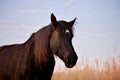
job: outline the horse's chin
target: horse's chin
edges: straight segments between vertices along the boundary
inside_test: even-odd
[[[71,64],[65,63],[65,66],[68,68],[72,68],[76,65],[74,64],[75,65]]]

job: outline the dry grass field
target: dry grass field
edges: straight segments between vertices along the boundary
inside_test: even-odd
[[[86,60],[86,59],[79,62],[78,62],[76,66],[72,69],[65,68],[64,70],[60,71],[59,70],[55,71],[53,75],[52,80],[120,80],[120,56],[117,57],[113,58],[110,58],[103,61],[97,60],[95,60],[91,62],[88,60]]]

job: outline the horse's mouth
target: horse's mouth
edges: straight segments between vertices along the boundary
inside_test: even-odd
[[[75,66],[73,64],[69,64],[65,63],[65,64],[67,68],[71,68]]]
[[[66,67],[69,68],[73,68],[75,65],[77,61],[73,62],[66,61],[68,62],[65,62]]]

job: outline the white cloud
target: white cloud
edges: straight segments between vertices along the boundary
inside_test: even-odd
[[[104,37],[111,36],[119,36],[120,34],[120,32],[91,32],[93,31],[89,32],[91,31],[85,31],[87,32],[84,31],[79,33],[81,34],[79,35],[90,36],[106,36]]]
[[[5,22],[0,22],[0,45],[5,45],[17,43],[21,43],[27,40],[33,32],[35,32],[41,28],[38,26],[31,25],[25,24],[20,24]]]
[[[72,4],[72,3],[76,1],[77,0],[67,0],[67,1],[63,6],[63,8],[65,8]]]
[[[48,13],[48,11],[44,9],[39,9],[41,10],[28,8],[24,8],[22,9],[18,9],[17,11],[21,13],[30,14],[36,14],[45,13],[43,14]]]
[[[34,31],[36,27],[32,25],[24,24],[15,23],[13,22],[14,23],[6,22],[0,22],[0,29],[3,33],[4,31],[7,32],[7,31],[10,32],[14,31],[19,32],[17,31],[22,32],[26,32],[26,30],[33,31]]]
[[[27,13],[38,13],[38,11],[34,9],[19,9],[18,12]]]

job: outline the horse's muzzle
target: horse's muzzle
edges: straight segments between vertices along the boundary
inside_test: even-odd
[[[74,67],[77,61],[78,57],[79,56],[73,56],[75,57],[70,56],[69,55],[66,59],[65,63],[66,67],[70,68]]]

